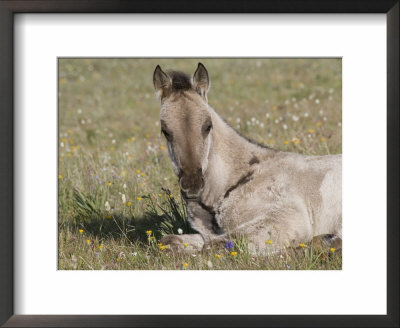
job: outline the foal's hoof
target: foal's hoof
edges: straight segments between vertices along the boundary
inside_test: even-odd
[[[333,248],[337,250],[341,250],[342,248],[342,240],[339,236],[328,234],[324,234],[326,235],[320,235],[313,238],[312,242],[314,247],[317,248],[326,249]]]
[[[201,250],[204,244],[204,242],[201,236],[196,234],[188,234],[186,235],[167,235],[163,237],[160,241],[162,244],[167,246],[167,249],[177,253],[181,253],[192,254]]]

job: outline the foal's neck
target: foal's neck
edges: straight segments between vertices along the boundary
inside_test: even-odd
[[[216,192],[221,192],[254,170],[254,165],[259,163],[263,159],[275,153],[275,150],[266,148],[251,142],[239,134],[232,128],[212,109],[213,133],[213,143],[210,151],[209,164],[209,174],[210,178],[217,182],[214,187],[219,190]]]

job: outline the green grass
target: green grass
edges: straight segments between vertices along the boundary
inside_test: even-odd
[[[164,69],[179,69],[193,74],[199,60],[195,59],[59,59],[59,199],[59,269],[321,269],[341,269],[341,254],[315,249],[312,245],[300,250],[288,250],[285,254],[269,258],[250,256],[242,239],[235,242],[236,257],[224,249],[209,249],[195,256],[172,254],[156,245],[163,234],[177,233],[179,229],[191,233],[175,176],[160,132],[159,119],[160,106],[154,95],[151,74],[158,63]],[[312,155],[341,153],[341,61],[337,59],[201,59],[209,71],[212,83],[208,102],[231,125],[249,138],[277,149]],[[145,233],[152,230],[151,238]]]

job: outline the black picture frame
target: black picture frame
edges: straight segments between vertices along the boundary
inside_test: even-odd
[[[0,323],[6,327],[122,327],[161,326],[194,327],[200,326],[261,327],[399,327],[399,152],[399,0],[274,0],[270,1],[252,0],[209,0],[195,1],[173,0],[130,1],[126,0],[95,0],[91,1],[63,0],[58,1],[46,0],[23,1],[15,0],[0,0],[0,192]],[[13,83],[13,41],[14,15],[18,13],[385,13],[387,18],[387,252],[387,315],[302,315],[282,316],[278,315],[226,316],[222,315],[204,316],[153,315],[149,316],[109,315],[14,315],[13,280],[13,234],[14,206],[21,206],[14,203],[14,138]]]

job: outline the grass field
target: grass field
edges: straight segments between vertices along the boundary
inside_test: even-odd
[[[166,233],[190,232],[178,186],[160,131],[159,116],[160,106],[154,95],[152,74],[156,65],[160,64],[163,69],[176,69],[192,74],[197,67],[198,59],[59,59],[59,177],[58,217],[59,237],[59,270],[76,269],[243,269],[276,269],[280,270],[305,269],[341,269],[342,262],[341,253],[330,250],[320,250],[307,243],[297,250],[289,250],[283,255],[268,258],[253,256],[247,251],[245,240],[235,240],[233,249],[210,249],[194,255],[179,255],[169,252],[158,240]],[[276,149],[311,155],[320,155],[341,153],[341,126],[342,80],[340,59],[200,59],[210,72],[211,88],[208,96],[210,105],[232,126],[247,137]]]

